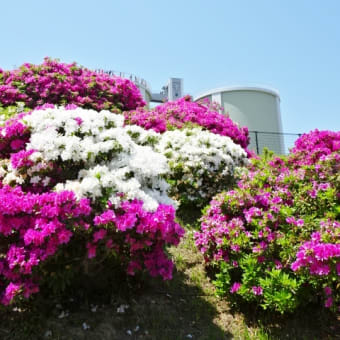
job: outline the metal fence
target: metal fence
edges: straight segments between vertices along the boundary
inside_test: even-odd
[[[119,76],[119,77],[128,79],[135,83],[138,86],[140,86],[146,89],[150,92],[151,92],[151,88],[148,82],[144,79],[133,74],[126,72],[124,72],[112,70],[96,69],[95,71],[98,73],[103,73],[107,74],[111,76]]]
[[[301,134],[286,133],[272,132],[249,131],[250,140],[249,149],[255,151],[257,155],[262,153],[264,148],[268,148],[268,149],[273,151],[277,154],[285,155],[289,153],[289,149],[293,147],[295,141]]]

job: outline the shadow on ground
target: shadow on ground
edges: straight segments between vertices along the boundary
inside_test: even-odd
[[[340,315],[336,316],[323,308],[320,308],[320,304],[316,305],[309,305],[299,309],[292,314],[287,314],[283,315],[269,312],[247,306],[243,306],[240,308],[231,308],[230,313],[234,315],[242,315],[244,319],[245,325],[251,329],[259,329],[261,334],[265,335],[265,339],[291,339],[302,340],[306,339],[311,340],[319,340],[326,339],[331,340],[340,339]]]
[[[4,340],[47,339],[96,339],[100,340],[113,339],[155,339],[159,340],[194,339],[219,340],[232,338],[232,334],[217,325],[216,321],[219,317],[219,312],[214,302],[216,298],[212,297],[211,302],[201,287],[192,283],[192,279],[185,272],[175,271],[173,281],[165,282],[160,279],[130,280],[115,269],[116,274],[110,285],[106,285],[108,279],[104,273],[91,278],[79,278],[75,288],[62,297],[54,298],[45,290],[30,303],[24,303],[19,307],[11,306],[9,311],[1,310],[0,339]],[[232,322],[232,316],[228,322]]]

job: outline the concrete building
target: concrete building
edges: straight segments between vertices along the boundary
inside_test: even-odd
[[[194,100],[197,101],[207,98],[211,101],[216,102],[224,108],[225,114],[228,114],[232,120],[243,126],[247,126],[250,132],[251,141],[250,148],[259,153],[262,151],[263,147],[268,147],[276,153],[281,154],[285,153],[285,147],[282,132],[282,126],[280,108],[280,98],[279,93],[275,90],[259,87],[251,87],[236,86],[232,87],[223,87],[207,91],[195,97]]]

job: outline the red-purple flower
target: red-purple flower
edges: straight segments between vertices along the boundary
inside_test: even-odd
[[[232,294],[237,292],[240,288],[241,287],[241,283],[237,282],[235,282],[230,289],[230,293],[232,293]]]
[[[254,286],[253,285],[252,290],[255,296],[256,295],[261,295],[263,294],[263,290],[261,286]]]

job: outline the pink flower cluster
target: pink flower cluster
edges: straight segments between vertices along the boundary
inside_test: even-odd
[[[333,131],[319,131],[317,129],[308,133],[304,134],[295,141],[295,144],[291,151],[291,162],[294,162],[299,165],[308,164],[313,164],[319,160],[321,156],[325,156],[330,154],[336,151],[340,150],[340,131],[337,132]]]
[[[129,80],[114,76],[110,76],[106,74],[100,74],[78,66],[75,63],[71,64],[64,64],[46,57],[44,61],[41,65],[35,65],[26,63],[17,69],[12,71],[2,71],[0,68],[0,103],[5,106],[12,105],[18,102],[24,102],[27,107],[34,108],[45,103],[51,103],[60,105],[75,104],[80,107],[89,108],[99,111],[103,109],[107,109],[112,111],[123,110],[131,110],[146,105],[136,85]]]
[[[8,158],[11,153],[16,152],[23,150],[30,137],[30,133],[26,125],[19,121],[23,114],[11,119],[6,122],[4,126],[0,126],[0,158]]]
[[[300,247],[296,255],[296,260],[291,264],[291,268],[293,271],[302,273],[306,272],[313,277],[325,277],[334,278],[329,281],[332,282],[336,277],[340,277],[340,222],[330,220],[326,221],[321,221],[320,225],[321,225],[320,231],[312,233],[310,240],[303,243]],[[331,284],[330,286],[326,286],[324,290],[326,295],[324,304],[326,308],[332,308],[335,298],[336,302],[338,298],[335,294],[340,293],[335,289],[334,291],[330,288]]]
[[[173,262],[164,254],[164,245],[177,245],[184,234],[184,230],[179,224],[175,223],[175,211],[173,207],[161,204],[154,213],[143,210],[143,203],[139,201],[125,201],[118,210],[111,208],[93,218],[91,205],[89,199],[76,200],[73,192],[48,193],[38,194],[24,193],[19,187],[13,188],[5,186],[0,189],[0,234],[3,238],[1,253],[5,255],[4,259],[0,261],[0,303],[7,305],[18,295],[28,298],[31,294],[39,291],[39,276],[33,273],[33,268],[38,268],[58,251],[62,251],[62,245],[72,242],[71,238],[74,232],[83,235],[81,239],[88,240],[86,246],[89,259],[96,259],[98,249],[114,253],[120,260],[121,264],[126,266],[128,275],[133,275],[138,271],[147,269],[151,276],[161,275],[165,281],[172,278]],[[85,244],[76,244],[80,251],[85,248]],[[91,227],[90,221],[94,219]]]
[[[322,241],[320,232],[314,232],[311,236],[311,240],[303,243],[300,247],[296,255],[296,260],[291,265],[292,270],[296,271],[302,268],[307,268],[310,274],[322,276],[323,275],[329,275],[332,270],[340,277],[340,243],[335,243],[340,237],[340,223],[335,221],[331,225],[333,230],[332,232],[330,226],[327,230],[327,234],[333,233],[332,243],[326,243]]]
[[[126,123],[138,125],[146,129],[152,129],[157,132],[161,133],[171,128],[181,128],[192,124],[204,127],[206,129],[216,134],[229,137],[237,144],[246,149],[249,143],[248,129],[245,127],[240,127],[232,121],[229,117],[211,109],[205,105],[191,101],[190,97],[188,96],[172,102],[169,102],[162,104],[151,110],[140,108],[134,111],[125,112]]]
[[[172,274],[173,264],[164,253],[163,249],[166,244],[173,245],[177,245],[184,234],[184,230],[180,225],[175,222],[175,211],[173,207],[166,205],[159,205],[156,211],[150,212],[143,210],[143,202],[135,200],[130,202],[127,201],[123,203],[118,211],[109,209],[94,218],[94,230],[92,241],[87,244],[89,258],[94,257],[96,253],[97,248],[103,246],[114,251],[120,257],[122,261],[127,263],[127,271],[129,275],[134,275],[136,271],[146,268],[149,272],[151,276],[161,275],[164,279],[172,279]]]
[[[1,252],[3,256],[0,261],[0,300],[2,304],[8,305],[16,295],[20,293],[26,298],[39,290],[38,283],[39,278],[33,269],[39,266],[58,251],[63,245],[69,242],[73,234],[72,229],[76,221],[81,221],[91,213],[90,201],[86,199],[76,200],[74,193],[68,192],[35,194],[25,193],[19,187],[13,188],[5,186],[0,189],[0,222]]]
[[[33,165],[34,164],[33,161],[30,160],[29,157],[31,155],[35,152],[34,150],[30,150],[26,151],[27,150],[22,150],[14,154],[13,152],[11,155],[11,162],[12,166],[14,169],[24,167],[29,167]]]

